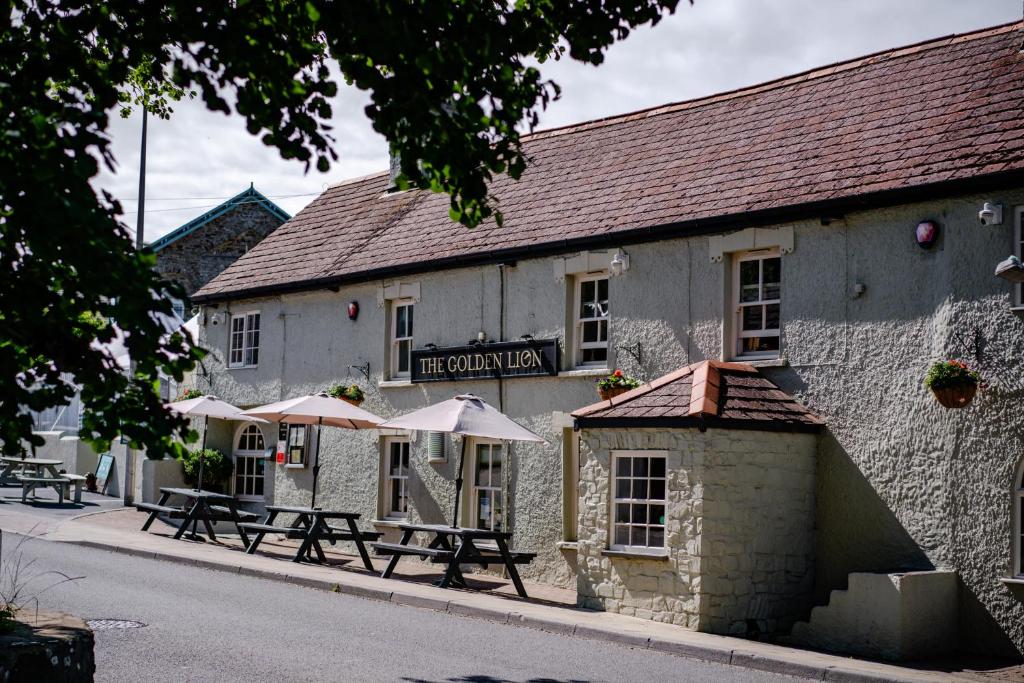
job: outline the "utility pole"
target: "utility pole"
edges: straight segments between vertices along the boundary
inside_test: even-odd
[[[147,111],[145,103],[142,107],[142,126],[137,221],[136,234],[136,249],[141,250],[144,245],[145,188],[146,168],[147,122]],[[134,495],[135,465],[136,454],[129,443],[126,448],[126,455],[124,485],[124,506],[129,506],[133,505]],[[129,370],[131,379],[133,379],[136,369],[136,363],[134,359],[130,359]]]

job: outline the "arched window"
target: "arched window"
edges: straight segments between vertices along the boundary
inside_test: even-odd
[[[1015,577],[1024,578],[1024,461],[1023,459],[1017,470],[1014,483],[1015,487],[1013,499],[1014,513],[1014,562],[1013,573]]]
[[[265,460],[264,439],[262,432],[258,425],[250,424],[240,428],[236,441],[236,447],[233,454],[235,462],[235,495],[239,498],[245,500],[262,500],[264,493]]]

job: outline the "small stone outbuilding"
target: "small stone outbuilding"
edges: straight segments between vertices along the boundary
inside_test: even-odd
[[[694,630],[749,635],[785,632],[811,609],[814,559],[815,477],[817,443],[822,421],[749,364],[705,361],[684,368],[609,400],[573,412],[582,441],[580,479],[578,554],[578,598],[580,605],[681,625]]]

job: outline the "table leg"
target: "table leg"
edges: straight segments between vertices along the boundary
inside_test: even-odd
[[[396,554],[393,554],[390,559],[387,566],[382,574],[382,578],[390,578],[401,556]],[[415,531],[407,528],[403,533],[402,539],[400,541],[400,545],[408,545]]]
[[[451,558],[439,586],[445,588],[450,586],[453,578],[460,572],[459,566],[462,562],[464,556],[468,553],[468,548],[472,546],[464,541],[459,547]]]
[[[504,538],[499,535],[495,540],[501,556],[509,573],[518,594],[524,598],[528,597],[527,593],[523,585],[514,562],[513,561]]]
[[[197,520],[197,511],[200,501],[196,500],[188,510],[182,524],[174,536],[175,539],[180,539],[183,534],[187,531],[188,527],[193,521]]]
[[[241,520],[238,513],[236,504],[234,500],[229,499],[225,501],[237,530],[243,543],[243,547],[248,547],[249,543],[248,537],[244,529],[240,526]]]
[[[208,502],[202,499],[201,503],[202,507],[201,508],[202,514],[200,518],[202,521],[209,537],[212,541],[216,542],[217,540],[213,527],[210,520],[214,517],[213,512],[210,508]]]
[[[152,511],[143,526],[141,531],[147,531],[153,522],[157,517],[159,513],[156,511]],[[156,505],[165,506],[171,494],[162,491],[159,501]]]
[[[252,541],[247,546],[245,553],[253,555],[267,533],[263,531],[258,531]],[[267,516],[263,523],[268,526],[272,525],[279,511],[269,511]]]
[[[298,514],[291,526],[297,529],[301,528],[305,530],[303,540],[292,562],[300,563],[304,557],[311,560],[313,534],[312,525],[306,514]]]
[[[354,519],[350,517],[347,521],[352,534],[360,556],[367,570],[373,572],[374,568],[370,558],[361,537],[360,532],[356,524]]]
[[[436,534],[434,539],[428,547],[438,548],[439,547],[454,553],[457,552],[447,534]],[[459,565],[455,565],[453,572],[453,581],[457,586],[466,587],[466,582]],[[463,544],[467,541],[463,540]],[[470,547],[473,548],[472,544]]]

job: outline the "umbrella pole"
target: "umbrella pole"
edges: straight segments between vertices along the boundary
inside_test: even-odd
[[[199,469],[197,479],[196,489],[197,491],[202,489],[202,484],[205,450],[207,437],[209,416],[205,416],[204,419],[204,428],[199,457]]]
[[[313,469],[313,477],[311,503],[309,507],[314,508],[315,504],[317,489],[318,476],[320,468],[319,458],[321,434],[322,430],[322,417],[318,417],[318,422],[317,441],[316,445]]]
[[[457,528],[458,524],[459,508],[463,478],[464,461],[468,437],[463,434],[462,440],[459,463],[455,481],[456,487],[455,503],[454,504],[452,528]]]

